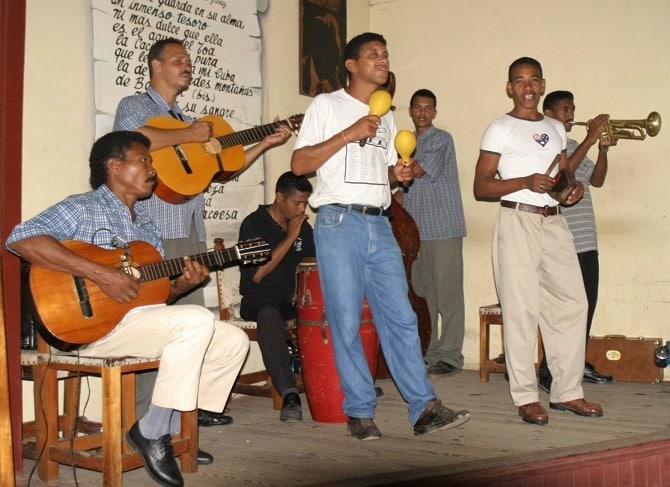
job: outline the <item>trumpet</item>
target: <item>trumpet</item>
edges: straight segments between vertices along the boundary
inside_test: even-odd
[[[655,136],[660,132],[661,126],[661,117],[658,112],[652,111],[646,119],[638,120],[616,120],[610,119],[604,126],[600,136],[603,137],[622,139],[644,140],[647,134],[651,137]],[[588,126],[593,120],[585,122],[579,122],[571,121],[570,125],[577,125]]]

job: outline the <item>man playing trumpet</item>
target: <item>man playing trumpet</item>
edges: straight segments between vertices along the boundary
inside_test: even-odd
[[[567,138],[567,153],[570,170],[574,173],[575,179],[584,185],[584,193],[583,198],[573,205],[563,208],[562,213],[573,236],[588,302],[586,336],[588,340],[597,301],[599,280],[599,266],[595,217],[589,186],[600,187],[604,184],[608,168],[608,148],[618,142],[616,138],[602,136],[603,130],[609,119],[609,114],[600,114],[591,121],[587,127],[587,133],[581,144],[572,138]],[[566,132],[570,132],[574,123],[575,104],[573,94],[568,91],[555,91],[548,94],[543,100],[543,111],[545,115],[563,123]],[[613,382],[613,377],[600,375],[590,363],[585,363],[583,381],[600,384]],[[552,382],[552,376],[543,357],[539,373],[539,386],[549,394]],[[598,156],[595,163],[587,157],[587,153],[598,141]]]

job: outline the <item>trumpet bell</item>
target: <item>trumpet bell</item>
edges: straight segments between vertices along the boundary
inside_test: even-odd
[[[661,117],[658,112],[652,111],[649,115],[646,120],[647,132],[650,137],[654,137],[660,132],[661,126]]]

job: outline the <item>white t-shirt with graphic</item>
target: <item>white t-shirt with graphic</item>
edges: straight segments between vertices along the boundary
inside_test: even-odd
[[[324,205],[334,203],[367,205],[387,208],[390,204],[391,198],[388,176],[388,166],[393,165],[399,160],[393,144],[397,128],[391,111],[382,117],[382,122],[374,138],[367,139],[363,147],[356,141],[352,141],[336,153],[317,170],[317,181],[315,189],[309,200],[311,206],[317,208]],[[369,106],[349,95],[343,88],[331,93],[318,95],[312,102],[305,114],[295,145],[295,149],[320,143],[339,133],[361,118],[369,114]]]
[[[506,114],[492,122],[487,128],[482,138],[480,150],[493,153],[499,154],[498,173],[503,180],[531,175],[537,173],[544,174],[556,156],[566,149],[567,138],[564,126],[556,120],[549,117],[544,117],[535,121],[522,119]],[[501,199],[539,206],[554,206],[558,203],[552,197],[545,193],[537,193],[528,189],[524,189],[505,195]],[[557,164],[549,176],[555,176],[559,170]]]

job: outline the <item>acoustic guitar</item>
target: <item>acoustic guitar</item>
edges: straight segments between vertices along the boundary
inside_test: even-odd
[[[244,147],[259,141],[272,134],[282,125],[286,125],[296,134],[303,120],[303,114],[298,114],[286,119],[236,132],[231,127],[224,119],[214,115],[205,116],[199,120],[212,123],[214,136],[208,142],[179,144],[152,151],[153,163],[158,175],[158,184],[154,193],[165,201],[175,204],[182,203],[205,190],[213,180],[224,182],[244,167],[245,157]],[[183,129],[191,124],[172,117],[161,116],[148,119],[146,126],[163,129]]]
[[[47,342],[62,350],[72,350],[102,338],[112,330],[128,311],[139,306],[165,303],[170,293],[170,278],[181,275],[183,271],[183,258],[163,260],[160,254],[149,242],[134,241],[127,244],[125,249],[108,250],[85,242],[72,240],[60,242],[66,247],[77,254],[99,263],[119,268],[138,279],[141,285],[138,297],[130,303],[118,303],[105,294],[94,282],[81,277],[32,265],[29,274],[29,283],[38,328]],[[211,251],[189,257],[210,269],[220,269],[233,262],[244,264],[258,264],[266,261],[271,253],[270,246],[262,239],[253,239],[240,242],[234,247]]]

